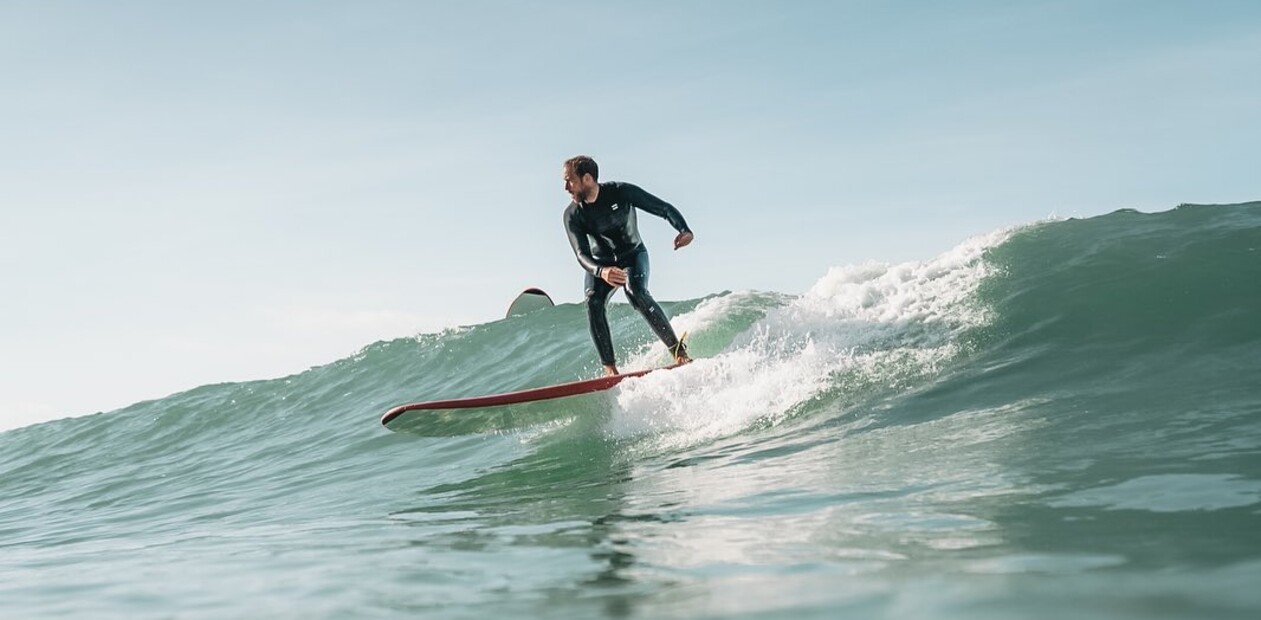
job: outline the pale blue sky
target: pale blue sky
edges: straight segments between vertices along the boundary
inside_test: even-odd
[[[680,207],[698,235],[692,248],[670,252],[671,229],[656,218],[640,218],[654,260],[653,289],[660,300],[690,299],[725,290],[803,291],[836,264],[928,258],[973,235],[1050,216],[1092,215],[1120,208],[1163,210],[1180,203],[1258,200],[1257,146],[1261,138],[1261,2],[1058,1],[1054,2],[223,2],[6,0],[0,3],[0,361],[0,429],[35,420],[109,409],[207,383],[279,376],[338,359],[376,340],[497,319],[520,288],[540,285],[564,303],[580,299],[581,274],[560,231],[562,160],[582,152],[598,158],[605,180],[630,180]]]

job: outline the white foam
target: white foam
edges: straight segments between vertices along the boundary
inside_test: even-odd
[[[703,300],[691,311],[672,318],[671,324],[676,334],[682,337],[686,334],[698,333],[710,327],[759,295],[752,291],[740,291]],[[663,344],[655,339],[629,355],[625,364],[626,368],[647,368],[660,365],[662,361],[670,359],[669,352]]]
[[[915,367],[922,372],[957,354],[955,339],[962,330],[984,323],[986,311],[973,302],[976,289],[991,270],[982,259],[985,251],[1006,239],[1011,232],[1005,230],[974,238],[931,260],[891,265],[872,263],[831,268],[811,289],[783,307],[773,310],[724,351],[674,371],[655,373],[623,383],[617,391],[617,407],[607,431],[618,439],[651,435],[664,446],[679,447],[733,434],[754,424],[778,424],[798,406],[834,386],[837,376],[869,373],[893,382],[889,368]],[[675,318],[676,331],[703,331],[739,301],[725,296],[704,301],[693,311]],[[648,366],[664,350],[657,346],[631,359]]]

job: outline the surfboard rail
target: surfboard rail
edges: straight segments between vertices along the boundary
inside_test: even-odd
[[[647,369],[620,374],[527,389],[499,394],[411,403],[397,406],[386,412],[381,419],[381,424],[385,426],[407,412],[422,410],[440,410],[465,409],[500,406],[581,395],[610,389],[626,379],[642,376],[657,370],[677,368],[679,364],[664,367]]]

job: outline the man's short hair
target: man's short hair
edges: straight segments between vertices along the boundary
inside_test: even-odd
[[[591,157],[583,155],[579,155],[566,160],[565,165],[566,170],[570,171],[574,176],[580,178],[589,173],[596,182],[599,178],[599,172],[597,163]]]

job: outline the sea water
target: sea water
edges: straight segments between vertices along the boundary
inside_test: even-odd
[[[665,305],[678,331],[689,331],[694,364],[628,381],[608,393],[555,402],[548,421],[502,432],[441,436],[385,431],[379,415],[399,403],[500,392],[598,375],[581,306],[564,305],[505,320],[371,344],[354,356],[276,380],[212,385],[114,411],[0,433],[0,618],[1256,618],[1261,608],[1261,202],[1042,222],[982,235],[926,262],[833,266],[804,294],[741,290]],[[626,369],[661,365],[668,356],[629,306],[615,304],[610,318]]]

